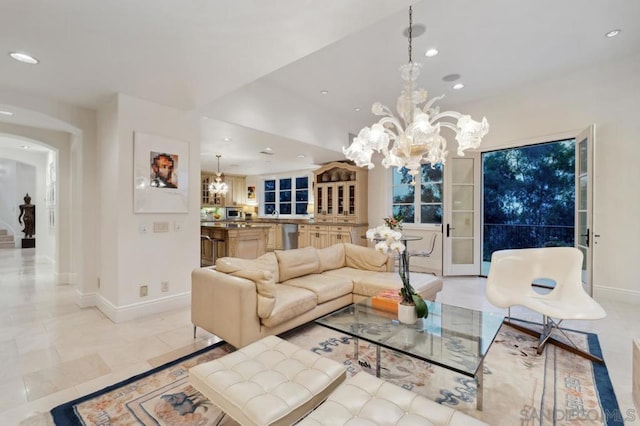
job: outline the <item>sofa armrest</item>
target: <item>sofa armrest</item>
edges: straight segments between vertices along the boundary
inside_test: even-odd
[[[257,294],[256,287],[253,281],[219,272],[210,268],[196,268],[191,275],[191,318],[194,325],[216,335],[237,348],[242,347],[249,343],[259,339],[261,326],[257,311]]]

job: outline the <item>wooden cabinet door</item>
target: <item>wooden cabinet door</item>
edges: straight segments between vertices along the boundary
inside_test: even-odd
[[[335,226],[331,228],[329,238],[329,242],[331,245],[339,243],[353,243],[352,238],[352,231],[351,227]]]
[[[322,223],[333,223],[335,218],[336,194],[336,184],[318,184],[316,188],[316,210],[315,221]]]
[[[316,225],[310,225],[308,230],[309,240],[309,245],[318,249],[328,247],[330,243],[328,226]]]
[[[266,247],[268,251],[272,251],[275,250],[276,246],[276,225],[274,224],[269,226],[271,227],[270,228],[268,234],[268,238]]]
[[[302,248],[310,246],[309,235],[309,229],[307,225],[299,225],[298,228],[298,248]]]

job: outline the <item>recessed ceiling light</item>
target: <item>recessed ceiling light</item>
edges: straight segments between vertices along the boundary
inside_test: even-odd
[[[297,155],[297,158],[301,158],[299,159],[305,158],[305,155],[301,154]]]
[[[616,36],[620,34],[621,32],[621,30],[619,29],[615,29],[606,33],[605,35],[607,38],[611,38]]]
[[[21,147],[26,150],[30,149],[29,148],[29,146],[23,145]]]
[[[323,95],[327,95],[329,93],[328,90],[322,90],[319,92]]]
[[[362,109],[359,107],[355,107],[354,110],[356,112],[358,112]]]
[[[266,146],[265,151],[272,151],[272,148],[268,147],[267,148]]]
[[[453,86],[454,91],[455,90],[459,90],[465,87],[463,83],[458,83]]]
[[[38,64],[39,60],[25,53],[17,52],[10,52],[9,54],[13,59],[24,63],[31,64]]]
[[[12,112],[8,111],[0,110],[0,115],[8,116],[12,116],[15,114]]]
[[[460,74],[448,74],[443,77],[442,80],[448,82],[456,81],[457,80],[461,78]]]
[[[438,55],[439,51],[437,49],[433,48],[432,48],[430,49],[429,49],[425,52],[425,56],[428,57],[433,57],[437,55]]]
[[[231,142],[232,140],[232,139],[228,137],[224,137],[222,140],[225,142]]]

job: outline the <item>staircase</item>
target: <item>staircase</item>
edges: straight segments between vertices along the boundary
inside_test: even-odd
[[[0,229],[0,248],[15,248],[15,244],[14,237],[13,235],[8,235],[8,233],[6,229]]]

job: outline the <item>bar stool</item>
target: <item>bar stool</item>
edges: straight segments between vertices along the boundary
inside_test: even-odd
[[[201,267],[214,266],[217,256],[217,242],[221,240],[214,238],[212,238],[206,235],[201,235]]]

